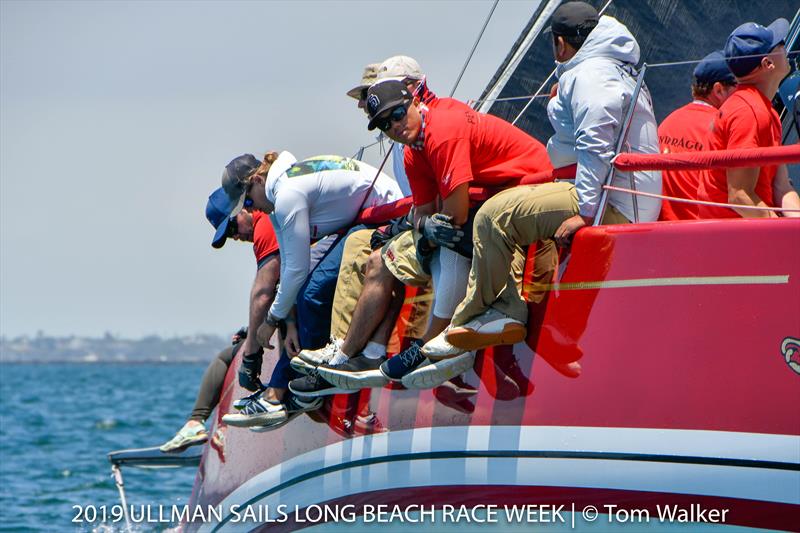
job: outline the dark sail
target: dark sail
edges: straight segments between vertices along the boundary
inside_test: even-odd
[[[641,61],[650,64],[697,59],[716,49],[722,48],[729,33],[742,22],[753,21],[766,25],[781,16],[797,25],[798,0],[772,0],[766,3],[753,2],[749,0],[613,0],[605,12],[623,22],[638,40],[641,50]],[[487,87],[481,98],[507,98],[533,94],[545,80],[554,67],[550,34],[542,31],[549,26],[549,16],[561,2],[560,0],[543,0],[536,10],[521,36]],[[691,95],[690,87],[694,65],[682,65],[648,69],[646,81],[653,97],[657,121],[661,120],[672,111],[690,101]],[[545,109],[547,99],[543,98],[535,101],[515,124],[540,140],[546,140],[552,133]],[[528,100],[488,101],[478,108],[513,122]],[[508,69],[518,50],[528,38],[533,40],[514,70],[509,73]],[[605,0],[588,0],[600,10],[605,4]],[[543,94],[547,94],[554,79],[547,84]]]

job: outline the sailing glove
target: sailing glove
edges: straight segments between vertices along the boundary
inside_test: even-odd
[[[454,248],[464,234],[460,227],[452,224],[452,217],[446,215],[442,213],[437,213],[429,217],[425,216],[421,217],[418,228],[421,234],[430,241],[436,245]]]
[[[244,388],[251,391],[257,391],[263,388],[259,378],[261,368],[263,359],[263,348],[259,348],[256,352],[248,354],[244,354],[242,360],[242,364],[239,370],[238,375],[239,385]]]

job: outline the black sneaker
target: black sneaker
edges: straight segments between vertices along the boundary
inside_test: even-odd
[[[319,373],[325,380],[338,387],[350,391],[355,391],[364,388],[381,387],[387,383],[386,379],[380,370],[380,365],[386,361],[386,357],[370,358],[360,354],[339,365],[322,364],[317,369]]]
[[[400,382],[404,376],[419,366],[425,360],[425,356],[422,354],[420,349],[423,344],[422,340],[414,340],[409,347],[390,358],[380,366],[381,373],[389,380],[396,382]]]
[[[356,391],[343,389],[336,387],[321,377],[315,370],[313,373],[293,380],[289,384],[289,390],[300,398],[313,398],[321,396],[333,395],[342,393],[349,394]]]

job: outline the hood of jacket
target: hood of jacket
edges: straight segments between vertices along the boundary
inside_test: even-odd
[[[586,61],[591,59],[600,58],[611,59],[623,63],[635,65],[640,61],[640,48],[634,37],[624,25],[611,16],[602,16],[578,52],[569,60],[563,63],[558,63],[556,71],[558,77]]]

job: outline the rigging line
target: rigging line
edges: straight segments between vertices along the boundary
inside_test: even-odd
[[[536,97],[538,97],[543,89],[554,75],[555,75],[556,71],[555,67],[548,76],[542,83],[534,94],[515,118],[512,122],[512,125],[516,125],[517,121],[521,118],[533,102]],[[598,13],[598,17],[603,15],[603,14],[612,2],[614,0],[607,0],[606,4],[603,7]]]
[[[539,95],[532,94],[528,95],[519,96],[511,97],[492,98],[478,99],[473,99],[469,100],[470,103],[493,102],[522,100],[532,98],[549,98],[549,95]]]
[[[655,63],[652,64],[648,63],[648,68],[660,67],[665,66],[675,66],[693,64],[699,63],[704,59],[700,58],[702,59],[669,62]],[[744,58],[765,57],[765,54],[754,54],[752,55],[742,56],[738,56],[737,59]],[[800,54],[800,51],[787,51],[787,57],[790,58],[793,56]]]
[[[451,98],[456,90],[478,45],[491,18],[500,0],[495,0],[490,11],[468,56],[449,95]]]
[[[703,205],[717,207],[724,207],[734,209],[739,209],[760,211],[783,212],[796,212],[800,213],[800,209],[771,207],[753,206],[716,202],[682,198],[644,192],[625,188],[608,185],[602,185],[605,190],[620,192],[641,196],[666,200],[673,202],[686,203],[697,205]]]

